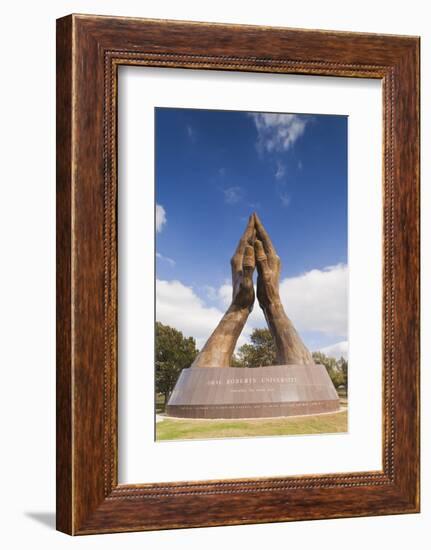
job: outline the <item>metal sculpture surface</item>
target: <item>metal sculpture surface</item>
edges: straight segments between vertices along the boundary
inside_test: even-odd
[[[281,269],[281,262],[269,236],[258,216],[255,212],[250,217],[246,228],[231,260],[233,293],[232,302],[218,325],[193,363],[192,367],[229,367],[236,343],[253,308],[255,297],[253,282],[253,273],[256,266],[258,274],[257,281],[257,298],[275,342],[277,354],[277,364],[314,364],[311,354],[302,341],[284,310],[279,293],[279,281]]]

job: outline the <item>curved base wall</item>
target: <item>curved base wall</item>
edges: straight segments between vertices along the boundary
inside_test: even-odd
[[[256,418],[305,415],[338,411],[339,407],[339,398],[325,367],[319,364],[310,365],[282,365],[252,368],[191,367],[183,370],[169,400],[166,411],[168,415],[173,417],[211,419]]]

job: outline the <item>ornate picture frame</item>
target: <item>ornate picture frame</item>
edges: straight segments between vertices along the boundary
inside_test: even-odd
[[[415,37],[94,16],[71,15],[57,20],[57,529],[72,535],[84,534],[406,513],[419,512],[419,38]],[[382,470],[248,479],[150,483],[131,485],[118,484],[117,289],[117,71],[120,64],[141,66],[380,79],[383,91],[383,379],[383,413]]]

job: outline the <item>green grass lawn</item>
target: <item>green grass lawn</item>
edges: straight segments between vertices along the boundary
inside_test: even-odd
[[[340,412],[311,416],[243,420],[239,419],[227,420],[198,420],[166,418],[156,424],[156,440],[201,439],[237,437],[270,436],[329,433],[341,433],[347,431],[347,409]]]

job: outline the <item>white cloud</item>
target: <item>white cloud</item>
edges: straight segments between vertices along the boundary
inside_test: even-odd
[[[304,133],[306,126],[310,119],[309,117],[303,115],[301,116],[293,114],[261,113],[254,113],[250,115],[253,119],[258,133],[258,141],[257,145],[260,152],[281,152],[289,150]]]
[[[214,287],[209,285],[205,285],[203,288],[203,290],[205,293],[208,299],[212,301],[218,300],[218,290]]]
[[[243,198],[244,194],[244,193],[242,188],[238,186],[234,186],[226,188],[223,190],[225,202],[230,205],[236,204],[237,203]]]
[[[328,267],[322,270],[315,269],[296,277],[286,278],[280,282],[280,295],[286,312],[299,331],[314,331],[329,334],[335,334],[343,337],[347,337],[347,301],[348,279],[348,269],[346,265],[340,264],[335,266]]]
[[[318,351],[320,351],[329,357],[332,357],[338,360],[342,357],[348,360],[348,344],[347,339],[346,341],[342,341],[319,349]]]
[[[158,259],[167,263],[172,267],[174,267],[176,264],[175,260],[172,259],[172,258],[165,256],[158,252],[156,252],[156,256]]]
[[[197,346],[200,350],[218,324],[231,302],[232,294],[232,288],[230,284],[225,284],[217,289],[206,287],[210,291],[218,305],[209,307],[195,293],[192,287],[187,286],[178,281],[172,281],[156,280],[156,320],[182,331],[185,336],[193,336],[197,342]],[[266,326],[265,320],[259,306],[255,302],[255,306],[237,343],[237,348],[248,341],[253,328]]]
[[[159,204],[156,204],[156,232],[161,232],[163,227],[167,222],[166,212],[163,206]]]
[[[195,294],[192,288],[184,285],[179,281],[172,281],[156,280],[156,319],[164,324],[169,325],[183,332],[185,336],[193,336],[197,341],[198,348],[201,348],[222,317],[223,312],[215,307],[207,307],[203,301]]]
[[[227,308],[231,302],[232,298],[232,286],[229,282],[225,282],[218,290],[218,297],[223,307]]]

